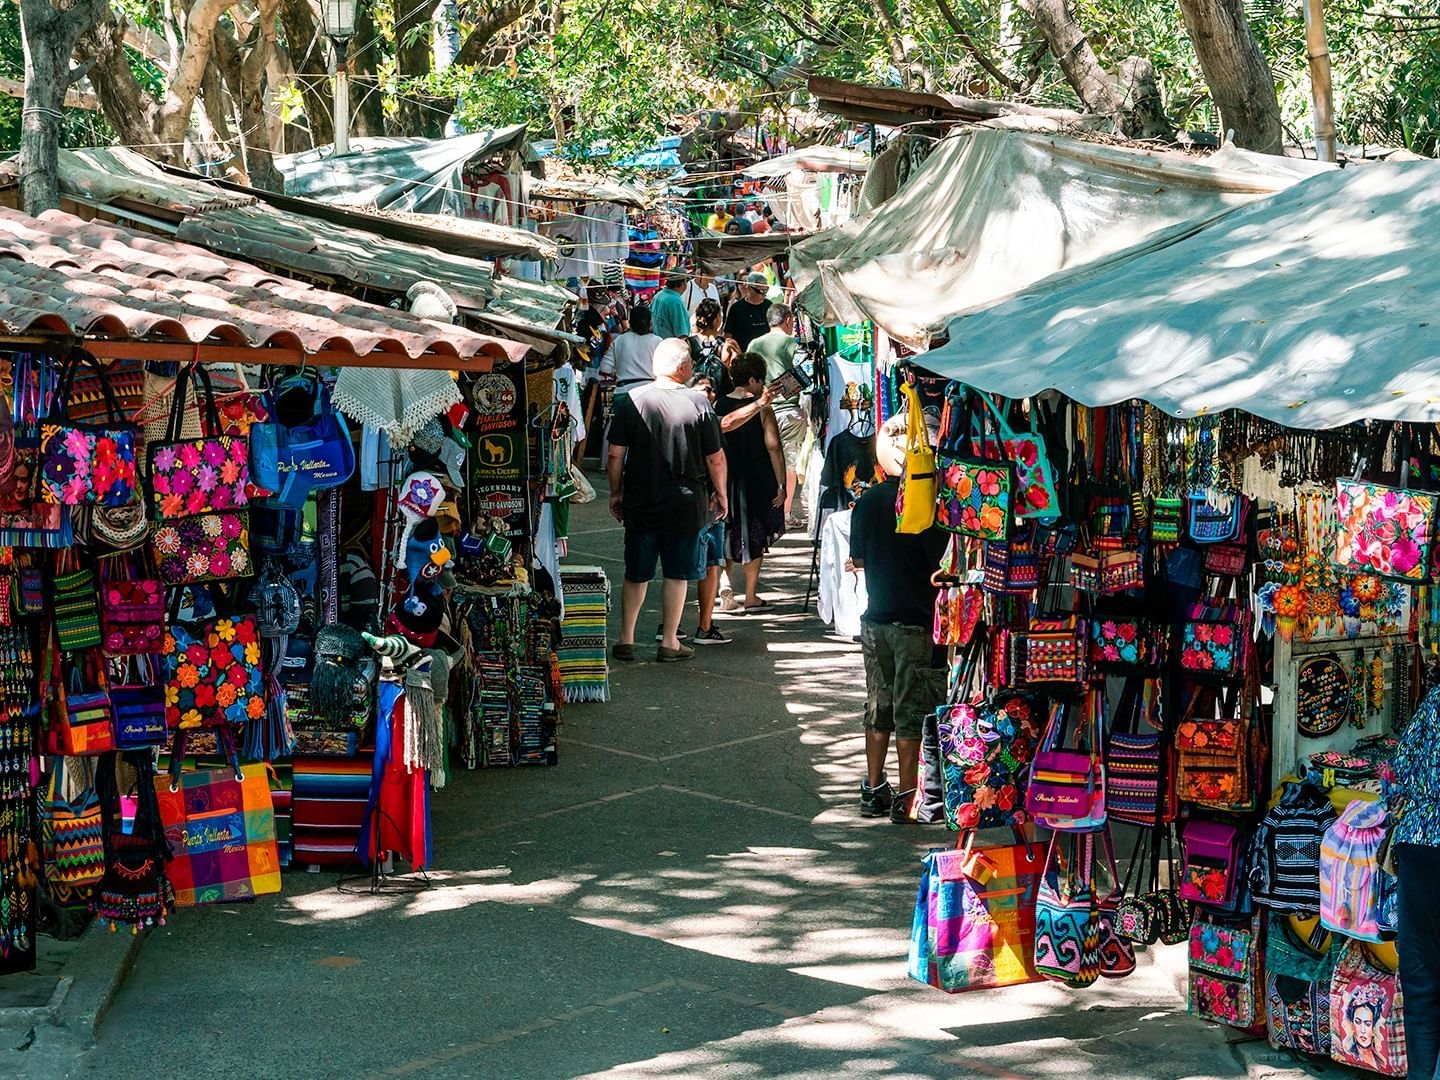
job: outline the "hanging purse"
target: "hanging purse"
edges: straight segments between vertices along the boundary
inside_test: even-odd
[[[46,796],[41,807],[41,850],[43,875],[48,891],[56,903],[66,905],[84,901],[103,878],[105,866],[101,806],[93,786],[88,786],[71,799],[65,798],[62,789],[66,757],[57,755],[53,760]]]
[[[1351,940],[1345,943],[1337,958],[1331,982],[1330,997],[1331,1058],[1341,1063],[1390,1076],[1407,1076],[1408,1058],[1405,1036],[1405,1008],[1401,983],[1397,974],[1382,967],[1373,960],[1363,942]]]
[[[1317,919],[1303,919],[1271,913],[1268,918],[1265,949],[1266,995],[1268,1038],[1272,1047],[1323,1055],[1331,1053],[1330,996],[1335,960],[1335,937],[1323,928]]]
[[[90,355],[76,351],[64,367],[52,411],[40,425],[40,495],[42,502],[68,506],[91,504],[122,506],[132,502],[135,497],[137,428],[125,421],[103,369]],[[66,416],[66,402],[73,385],[76,371],[84,363],[96,370],[108,412],[105,423],[77,423]]]
[[[1136,967],[1133,946],[1115,933],[1115,913],[1124,890],[1116,866],[1112,842],[1108,830],[1071,838],[1071,858],[1061,858],[1061,834],[1052,836],[1038,892],[1036,908],[1035,971],[1043,977],[1076,989],[1092,985],[1099,977],[1120,978],[1130,974]],[[1111,884],[1109,891],[1101,895],[1095,872],[1095,847],[1100,844]]]
[[[1089,664],[1092,674],[1155,674],[1163,660],[1163,640],[1158,627],[1143,617],[1097,616],[1089,620],[1090,639]]]
[[[1202,693],[1197,690],[1192,696],[1181,721],[1176,728],[1174,741],[1177,753],[1177,794],[1180,801],[1221,810],[1239,812],[1253,808],[1256,795],[1252,767],[1252,727],[1243,711],[1237,712],[1233,694],[1220,698],[1219,705],[1224,715],[1213,719],[1196,719],[1194,714]]]
[[[138,576],[134,561],[127,556],[113,556],[100,560],[100,625],[103,649],[109,656],[159,652],[163,644],[165,614],[164,590],[158,579]]]
[[[1037,823],[1057,831],[1092,831],[1103,826],[1106,820],[1106,780],[1104,764],[1099,752],[1103,691],[1091,691],[1082,704],[1057,702],[1052,704],[1044,734],[1033,760],[1025,803],[1026,810]],[[1082,716],[1077,733],[1078,748],[1062,748],[1067,715],[1078,708]]]
[[[1163,731],[1141,723],[1146,695],[1140,681],[1134,678],[1127,680],[1114,716],[1105,751],[1106,803],[1108,816],[1117,820],[1152,829],[1160,823],[1163,808],[1164,752]]]
[[[1189,1007],[1191,1012],[1200,1018],[1238,1028],[1249,1030],[1264,1023],[1263,991],[1260,984],[1262,969],[1262,924],[1259,916],[1237,920],[1218,917],[1202,911],[1197,913],[1190,937]]]
[[[1419,438],[1420,485],[1410,487],[1412,437],[1407,426],[1400,436],[1398,487],[1362,481],[1365,459],[1363,455],[1352,478],[1335,480],[1335,532],[1332,562],[1341,573],[1375,575],[1412,584],[1422,583],[1430,578],[1435,552],[1434,540],[1440,503],[1440,493],[1424,489],[1434,482],[1429,450],[1431,434],[1427,426]]]
[[[183,771],[186,736],[178,733],[172,750],[169,777],[155,776],[153,784],[170,856],[167,873],[175,892],[177,907],[245,900],[279,892],[281,885],[273,806],[265,765],[261,764],[240,765],[231,734],[222,731],[221,742],[230,765],[222,769],[193,772]]]
[[[1181,627],[1179,665],[1191,678],[1209,681],[1238,682],[1245,676],[1250,640],[1250,611],[1234,601],[1221,598],[1209,598],[1191,605]]]
[[[1047,564],[1041,552],[1039,527],[1032,523],[1027,523],[1019,528],[1009,540],[984,542],[983,588],[988,592],[1005,595],[1027,595],[1038,589],[1042,582],[1042,567]]]
[[[74,756],[92,756],[116,749],[112,706],[104,669],[97,650],[87,650],[62,661],[58,647],[51,642],[42,664],[41,687],[49,689],[50,726],[47,735],[47,752]]]
[[[1243,576],[1248,566],[1248,550],[1244,543],[1216,543],[1205,547],[1203,555],[1203,566],[1206,574],[1231,578]]]
[[[1184,500],[1177,496],[1157,496],[1151,503],[1149,519],[1150,537],[1153,542],[1159,544],[1171,544],[1178,543],[1181,537]]]
[[[154,789],[155,774],[152,751],[144,750],[117,755],[136,773],[136,786],[130,801],[135,810],[130,820],[125,822],[113,759],[107,757],[101,761],[96,783],[105,820],[105,872],[94,898],[95,915],[113,931],[123,924],[137,934],[140,928],[164,925],[167,912],[174,906],[174,893],[165,872],[165,844]]]
[[[54,367],[43,355],[20,353],[13,363],[13,462],[8,483],[0,491],[0,546],[57,549],[72,546],[74,538],[70,516],[60,504],[44,502],[40,497],[39,480],[41,469],[41,417],[50,408],[56,383]]]
[[[157,657],[144,653],[116,657],[108,662],[109,691],[115,719],[116,744],[119,750],[139,749],[162,745],[170,737],[165,715],[165,685]]]
[[[899,486],[896,507],[896,532],[904,534],[921,534],[936,522],[936,467],[934,450],[930,446],[924,413],[915,387],[906,381],[899,387],[907,402],[907,427],[904,476]]]
[[[356,461],[354,448],[344,416],[331,405],[329,388],[317,372],[287,375],[270,390],[265,408],[269,419],[251,424],[248,431],[251,467],[256,485],[272,493],[264,497],[265,505],[300,510],[312,492],[341,486],[353,473]]]
[[[985,413],[981,411],[977,421],[962,383],[951,382],[946,389],[945,417],[942,421],[942,431],[947,434],[936,454],[937,492],[936,524],[949,531],[990,541],[1008,540],[1012,530],[1017,482],[1013,463],[1004,457],[998,444],[995,458],[985,455]],[[978,440],[975,429],[980,428]]]
[[[1240,539],[1244,534],[1251,502],[1247,495],[1233,494],[1227,499],[1223,507],[1210,502],[1208,493],[1187,495],[1187,531],[1191,540],[1199,544],[1231,543]]]
[[[1238,827],[1223,822],[1192,818],[1185,825],[1183,833],[1184,847],[1184,863],[1179,893],[1183,899],[1219,911],[1233,911],[1241,902],[1242,857],[1241,852],[1243,838]]]
[[[1015,496],[1012,511],[1017,518],[1051,520],[1061,516],[1061,509],[1056,487],[1055,471],[1048,454],[1043,436],[1038,431],[1017,433],[1010,428],[1003,415],[987,394],[978,393],[981,402],[993,416],[996,423],[1001,456],[1014,464],[1015,474]]]
[[[184,730],[199,728],[238,728],[248,719],[259,719],[265,712],[259,635],[254,615],[231,618],[217,618],[193,623],[171,622],[162,650],[167,700],[166,718],[169,728]]]
[[[102,642],[95,571],[87,567],[81,567],[78,556],[73,549],[66,549],[56,556],[56,570],[53,582],[54,596],[54,619],[57,641],[62,652],[71,653],[98,647]]]
[[[1025,635],[1025,682],[1031,685],[1061,685],[1084,689],[1089,683],[1089,631],[1087,621],[1074,615],[1061,618],[1033,618]]]

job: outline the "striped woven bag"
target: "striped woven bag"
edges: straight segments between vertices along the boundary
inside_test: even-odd
[[[57,903],[69,904],[84,900],[101,880],[105,869],[101,804],[93,787],[86,787],[71,800],[62,795],[64,757],[57,757],[51,775],[41,821],[43,870],[50,893]]]

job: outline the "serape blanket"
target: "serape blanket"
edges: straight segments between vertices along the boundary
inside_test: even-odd
[[[561,643],[557,652],[565,702],[609,700],[606,623],[610,601],[610,587],[604,571],[599,566],[561,566],[561,582],[566,611],[561,626]]]

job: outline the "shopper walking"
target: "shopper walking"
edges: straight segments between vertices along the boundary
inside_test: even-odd
[[[675,337],[684,338],[691,334],[691,319],[681,294],[688,281],[688,275],[682,270],[677,268],[670,271],[666,277],[664,287],[656,293],[651,305],[652,325],[653,333],[662,340]]]
[[[666,662],[690,659],[695,652],[677,639],[690,581],[699,579],[701,533],[707,525],[713,491],[716,513],[726,514],[726,462],[715,412],[704,394],[687,387],[692,369],[688,342],[671,338],[656,348],[652,360],[655,379],[617,400],[609,436],[610,448],[607,462],[611,513],[625,528],[621,634],[612,654],[619,660],[635,660],[635,626],[658,561],[663,579],[661,633],[656,660]]]
[[[694,332],[689,339],[695,383],[706,380],[714,387],[716,396],[723,396],[733,390],[733,382],[729,370],[723,360],[725,341],[721,336],[721,310],[717,301],[707,299],[697,308],[694,324]]]
[[[742,352],[747,351],[752,341],[767,332],[768,327],[767,318],[770,302],[765,298],[769,283],[763,273],[751,272],[739,284],[726,316],[724,329],[727,336],[734,339]]]
[[[851,567],[865,571],[868,606],[862,617],[862,645],[866,682],[865,732],[867,775],[861,784],[860,813],[869,818],[889,813],[893,822],[906,823],[918,783],[918,765],[925,717],[944,700],[944,656],[931,640],[936,588],[930,581],[946,546],[947,534],[933,526],[921,534],[900,534],[895,531],[895,505],[904,465],[904,447],[909,418],[903,413],[888,421],[876,439],[876,456],[888,479],[869,488],[855,504],[851,527]],[[896,738],[899,792],[886,780],[885,767],[892,732]]]
[[[770,606],[758,592],[763,557],[773,542],[783,533],[784,462],[779,433],[764,376],[764,361],[752,352],[736,359],[730,371],[736,389],[717,400],[716,407],[724,437],[729,479],[729,515],[727,521],[727,581],[734,563],[740,563],[744,579],[744,604],[730,601],[724,610],[746,612],[757,611]]]
[[[1440,909],[1433,891],[1440,880],[1440,686],[1430,690],[1403,733],[1394,762],[1397,786],[1406,806],[1393,834],[1399,880],[1398,912],[1400,951],[1400,980],[1404,995],[1404,1018],[1409,1080],[1440,1080]]]
[[[714,277],[703,270],[697,269],[692,280],[686,285],[681,295],[692,318],[692,324],[697,316],[699,305],[707,299],[716,302],[718,309],[720,300],[720,293]]]
[[[787,528],[803,529],[806,522],[795,512],[794,499],[799,477],[803,470],[802,455],[806,444],[809,426],[801,393],[775,398],[774,410],[780,431],[785,461],[785,511]],[[785,304],[771,304],[767,312],[769,331],[752,341],[749,349],[763,358],[766,366],[765,380],[769,385],[795,369],[798,343],[794,335],[795,323],[793,311]]]
[[[697,626],[692,641],[697,647],[728,644],[733,640],[713,624],[713,618],[719,594],[725,558],[726,517],[722,511],[716,493],[712,492],[707,525],[700,536],[697,593]],[[692,377],[692,386],[704,394],[713,407],[717,399],[717,390],[709,377],[697,374]],[[729,466],[727,457],[727,475]],[[718,304],[716,314],[718,320]]]
[[[638,386],[651,382],[654,377],[652,358],[661,341],[652,331],[652,315],[650,309],[642,306],[630,311],[629,330],[614,336],[601,367],[602,373],[613,373],[615,380],[616,400]]]

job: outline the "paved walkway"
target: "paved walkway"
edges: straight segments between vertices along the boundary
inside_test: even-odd
[[[374,896],[338,891],[335,875],[287,874],[284,895],[250,906],[182,911],[149,939],[90,1052],[73,1075],[104,1077],[481,1077],[516,1080],[574,1077],[833,1077],[1152,1078],[1256,1076],[1295,1066],[1288,1056],[1228,1045],[1222,1032],[1189,1019],[1176,988],[1177,948],[1122,983],[1075,993],[1044,985],[951,998],[906,980],[903,967],[919,853],[948,839],[943,829],[905,829],[855,815],[863,683],[857,649],[798,612],[810,551],[796,540],[782,545],[766,572],[774,615],[724,620],[735,641],[681,665],[632,664],[614,671],[612,702],[566,709],[559,768],[463,773],[434,799],[435,866],[426,892]],[[571,562],[604,564],[618,587],[620,534],[606,515],[602,498],[578,512]]]

